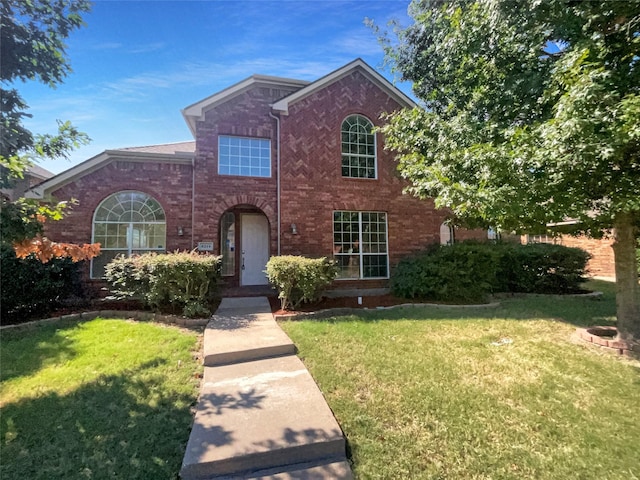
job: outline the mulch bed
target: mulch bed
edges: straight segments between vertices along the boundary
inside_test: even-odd
[[[274,296],[270,296],[269,301],[273,315],[286,315],[290,314],[314,312],[321,310],[337,308],[366,308],[373,309],[377,307],[385,307],[410,303],[415,303],[417,300],[410,300],[387,294],[388,295],[366,296],[361,297],[361,303],[358,303],[358,297],[342,297],[332,298],[324,297],[317,302],[303,304],[294,311],[281,309],[281,300]]]

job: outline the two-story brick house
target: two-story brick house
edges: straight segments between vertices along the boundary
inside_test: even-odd
[[[405,182],[397,175],[393,154],[384,149],[382,134],[375,132],[385,113],[412,106],[414,102],[359,58],[314,82],[254,75],[181,111],[196,141],[190,142],[106,151],[40,184],[32,193],[39,198],[76,199],[80,202],[64,220],[47,225],[47,234],[54,240],[82,243],[101,242],[102,254],[92,262],[90,276],[99,279],[106,263],[117,254],[129,255],[146,251],[203,250],[223,255],[223,273],[229,285],[258,285],[267,283],[263,270],[270,255],[295,254],[335,257],[342,269],[335,288],[375,288],[387,285],[391,267],[403,256],[440,241],[440,227],[447,213],[435,209],[432,201],[418,200],[402,193]]]

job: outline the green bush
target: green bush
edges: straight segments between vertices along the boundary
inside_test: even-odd
[[[320,298],[322,291],[331,284],[337,275],[338,271],[334,261],[330,260],[325,257],[312,259],[300,256],[273,256],[266,265],[266,273],[269,280],[278,290],[282,309],[295,309],[304,302],[311,302]]]
[[[494,285],[497,271],[497,255],[493,250],[486,248],[485,244],[465,242],[448,246],[434,245],[427,250],[414,256],[405,258],[399,262],[394,270],[391,280],[391,288],[394,295],[406,298],[415,298],[430,299],[438,301],[473,302],[480,302],[485,300]]]
[[[584,276],[589,254],[580,249],[550,244],[531,244],[463,242],[449,246],[434,246],[417,255],[401,260],[395,268],[391,281],[392,292],[400,297],[462,302],[481,301],[494,292],[555,293],[560,294],[580,291],[580,284],[585,280]]]
[[[494,245],[500,256],[500,261],[497,278],[494,290],[502,292],[519,292],[528,293],[559,294],[574,293],[580,291],[580,284],[585,281],[585,271],[590,255],[582,249],[553,244],[539,243],[526,245],[499,243]]]
[[[203,255],[194,252],[177,252],[166,254],[149,253],[131,257],[117,257],[105,267],[105,278],[110,287],[111,293],[118,298],[134,298],[142,300],[148,307],[171,312],[181,311],[183,315],[190,317],[211,315],[211,311],[207,307],[216,290],[220,276],[221,256]]]
[[[55,309],[61,307],[65,301],[72,298],[83,299],[83,294],[80,279],[79,266],[67,258],[55,258],[44,264],[34,257],[23,259],[17,259],[13,248],[3,245],[0,251],[0,312],[2,323],[18,323],[35,318],[44,318]]]

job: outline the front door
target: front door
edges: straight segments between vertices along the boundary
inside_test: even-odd
[[[241,217],[241,267],[240,284],[244,286],[247,285],[264,285],[269,284],[264,270],[269,259],[269,230],[267,218],[263,215],[257,214],[243,214]]]

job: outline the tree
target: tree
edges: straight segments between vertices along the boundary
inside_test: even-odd
[[[434,197],[437,206],[450,208],[461,223],[467,226],[493,226],[513,233],[545,229],[547,224],[572,218],[578,220],[582,232],[597,236],[609,230],[613,233],[617,289],[617,319],[620,338],[631,341],[640,341],[640,299],[634,249],[640,218],[640,1],[524,0],[516,2],[493,0],[422,0],[411,3],[410,10],[414,23],[406,28],[395,27],[395,37],[380,33],[389,61],[404,80],[413,81],[415,95],[424,102],[424,107],[392,113],[384,130],[387,147],[398,153],[399,171],[409,182],[408,192],[421,197]]]
[[[0,0],[0,187],[8,187],[36,161],[44,159],[67,158],[71,150],[89,141],[88,136],[78,130],[68,122],[59,122],[57,135],[34,134],[23,125],[23,120],[30,116],[26,111],[28,106],[15,87],[16,82],[39,81],[53,87],[61,83],[70,70],[64,42],[68,35],[83,24],[81,14],[89,11],[90,5],[87,0]],[[13,202],[2,196],[0,214],[0,224],[2,228],[2,243],[17,243],[22,254],[30,251],[43,260],[50,258],[51,253],[68,255],[76,259],[95,257],[95,247],[83,249],[69,244],[56,244],[44,239],[32,240],[42,233],[42,223],[45,218],[59,219],[67,202],[63,202],[53,207],[42,206],[24,199]]]

